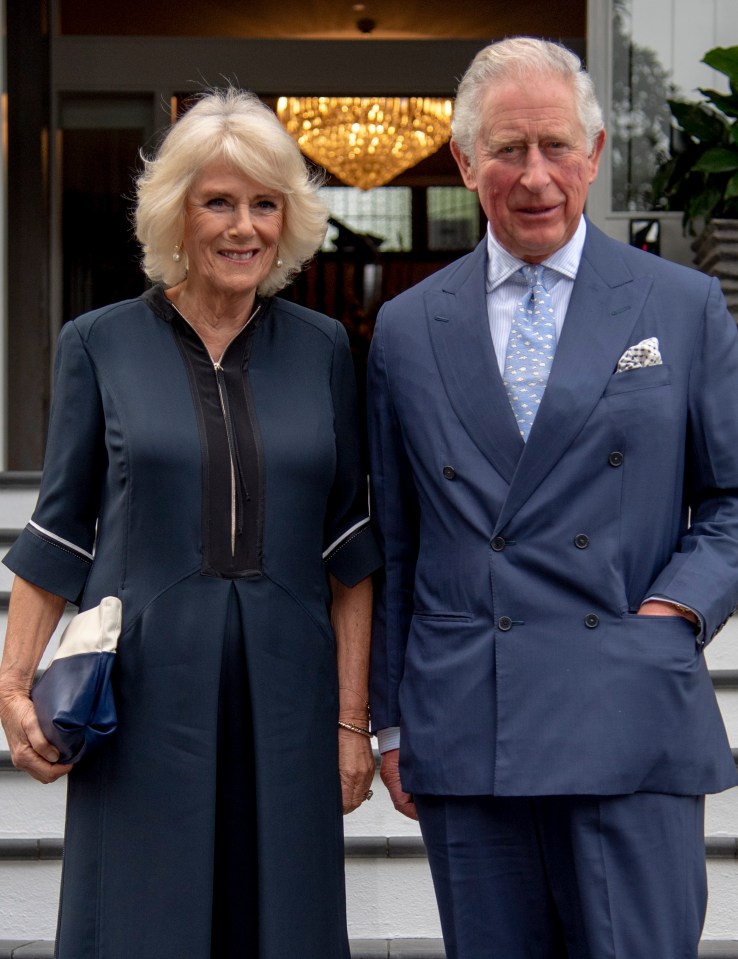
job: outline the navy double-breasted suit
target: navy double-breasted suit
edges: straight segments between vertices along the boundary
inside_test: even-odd
[[[501,378],[490,335],[485,296],[486,244],[382,307],[370,356],[369,387],[373,514],[385,554],[386,577],[378,599],[373,645],[372,711],[375,728],[400,725],[402,787],[415,794],[480,795],[620,794],[643,791],[698,795],[734,785],[737,775],[701,650],[738,606],[738,337],[716,280],[616,242],[588,223],[585,248],[545,394],[527,444],[520,437]],[[654,594],[694,608],[704,624],[701,637],[685,618],[636,616],[640,603]],[[663,364],[616,374],[617,361],[627,348],[651,336],[658,338]]]

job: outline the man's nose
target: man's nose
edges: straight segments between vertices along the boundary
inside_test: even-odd
[[[529,191],[536,193],[542,192],[548,184],[550,180],[547,161],[540,149],[536,146],[531,146],[526,153],[525,166],[521,180],[521,184],[526,187]]]

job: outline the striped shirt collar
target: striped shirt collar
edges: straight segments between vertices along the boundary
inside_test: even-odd
[[[487,256],[488,262],[486,284],[487,293],[491,292],[511,277],[522,267],[526,265],[524,261],[512,255],[498,242],[488,223],[487,236]],[[581,259],[586,235],[586,219],[582,216],[574,235],[566,244],[543,261],[543,266],[571,280],[575,280]],[[550,289],[550,284],[545,285]]]

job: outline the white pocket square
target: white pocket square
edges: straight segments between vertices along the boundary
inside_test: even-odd
[[[652,337],[643,340],[627,349],[622,355],[617,364],[616,373],[623,372],[644,367],[662,365],[662,360],[659,348],[658,338]]]

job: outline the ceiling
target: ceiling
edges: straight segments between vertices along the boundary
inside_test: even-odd
[[[455,3],[444,0],[364,0],[209,0],[174,2],[170,0],[127,0],[115,3],[92,3],[88,0],[57,0],[57,30],[64,35],[136,36],[192,36],[242,38],[354,40],[492,39],[514,34],[533,34],[555,39],[582,38],[586,36],[586,0],[569,0],[557,3],[546,0],[467,0]]]

